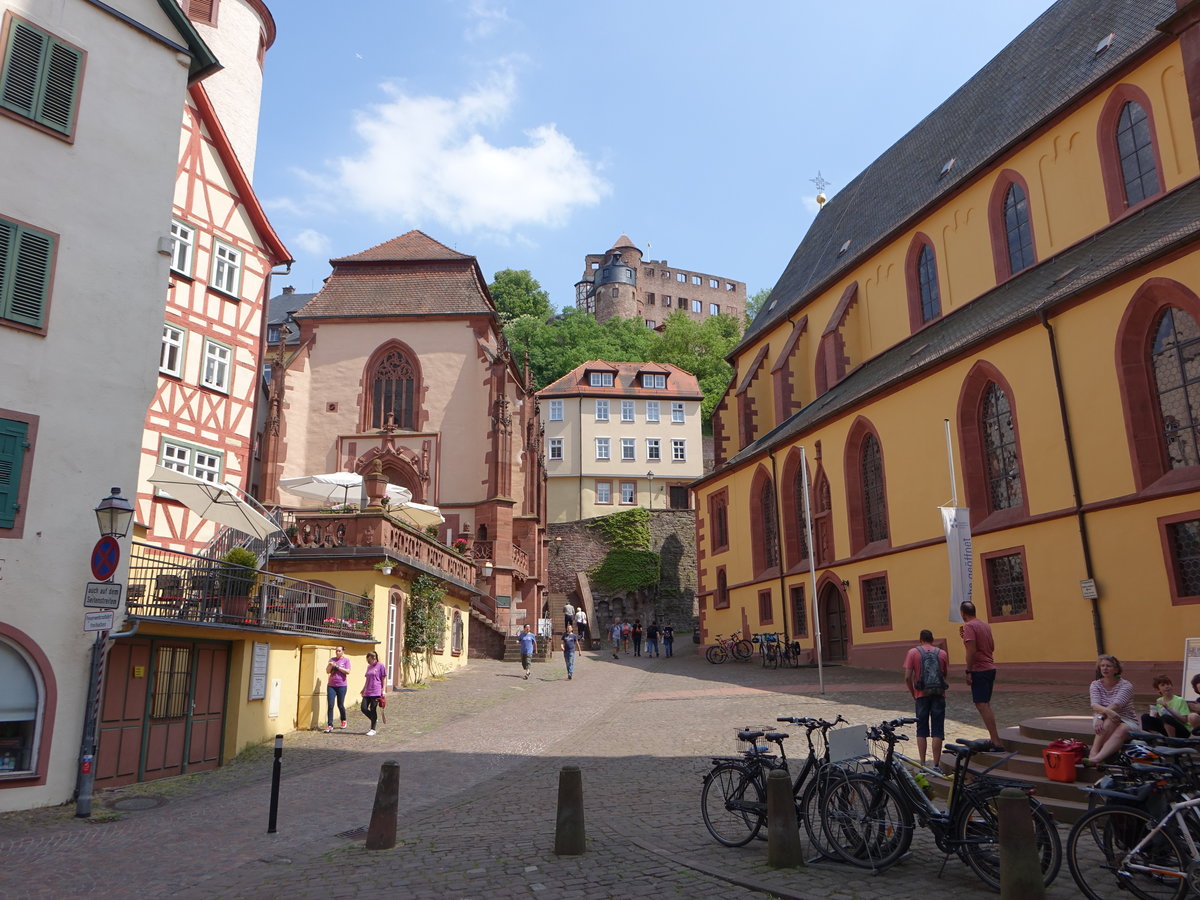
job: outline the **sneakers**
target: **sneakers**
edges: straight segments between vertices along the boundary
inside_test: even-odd
[[[372,729],[373,730],[368,730],[366,733],[367,736],[374,736],[378,733],[376,731]]]
[[[568,680],[572,680],[573,676],[573,674],[569,673],[568,674]]]
[[[325,733],[332,733],[333,731],[333,726],[328,724],[325,730]]]
[[[344,720],[342,720],[340,726],[343,730],[347,728],[347,722]]]
[[[529,672],[527,670],[524,674],[524,679],[527,680],[528,680],[529,676]]]

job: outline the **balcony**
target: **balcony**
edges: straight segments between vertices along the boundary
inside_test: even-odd
[[[518,578],[524,580],[529,576],[529,558],[527,553],[515,543],[511,545],[512,560],[511,567],[514,575]],[[498,565],[495,559],[494,542],[490,540],[473,540],[472,545],[472,552],[475,559],[481,564],[485,561],[491,561],[494,565]]]
[[[134,542],[131,553],[127,599],[127,612],[131,618],[188,624],[376,642],[372,632],[372,604],[361,597],[325,586],[261,570],[236,567],[211,559]]]

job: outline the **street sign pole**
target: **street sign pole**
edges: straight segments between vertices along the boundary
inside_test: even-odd
[[[92,649],[87,705],[84,730],[81,744],[76,792],[76,817],[83,818],[90,817],[93,793],[95,759],[97,747],[97,735],[98,709],[105,656],[104,650],[108,632],[102,631],[97,633]]]

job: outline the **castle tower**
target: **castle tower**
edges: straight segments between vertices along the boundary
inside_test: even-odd
[[[585,273],[576,286],[577,306],[595,315],[599,322],[615,317],[643,319],[642,303],[638,293],[637,276],[642,260],[642,251],[625,235],[621,235],[605,254],[589,254],[585,259]]]

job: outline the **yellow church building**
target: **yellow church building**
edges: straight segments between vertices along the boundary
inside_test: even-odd
[[[987,65],[825,204],[730,359],[737,371],[714,419],[717,469],[695,484],[702,644],[732,633],[784,632],[823,660],[897,669],[923,627],[945,641],[954,664],[964,659],[952,610],[951,569],[940,506],[969,509],[973,601],[994,630],[1001,669],[1084,681],[1100,649],[1118,655],[1141,688],[1152,668],[1178,673],[1186,641],[1200,630],[1200,2],[1177,0],[1059,0]]]

